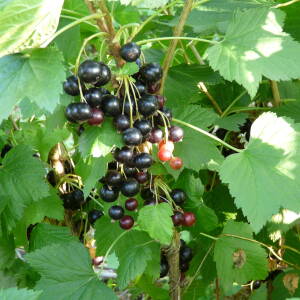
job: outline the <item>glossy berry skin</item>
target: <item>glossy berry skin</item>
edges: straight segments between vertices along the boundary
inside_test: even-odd
[[[128,62],[132,62],[136,61],[139,57],[141,53],[140,45],[139,47],[135,42],[131,42],[122,46],[120,50],[120,55],[124,60]]]
[[[106,95],[102,97],[102,109],[105,115],[114,117],[120,115],[121,113],[121,109],[120,102],[118,98],[112,95]]]
[[[147,182],[149,178],[149,176],[148,172],[138,172],[135,176],[135,177],[140,184],[143,184]]]
[[[119,162],[122,163],[126,163],[124,164],[130,163],[133,159],[134,155],[132,149],[128,148],[130,147],[125,146],[120,149],[117,149],[114,154],[115,159]]]
[[[183,213],[182,213],[178,211],[176,211],[172,217],[172,219],[174,226],[178,226],[182,225],[184,221],[184,217]]]
[[[90,88],[84,93],[84,97],[89,105],[94,108],[99,107],[97,108],[101,107],[102,99],[103,96],[108,94],[106,92],[107,90],[100,88]]]
[[[134,177],[137,173],[138,172],[136,168],[127,166],[124,167],[124,172],[127,177]]]
[[[183,164],[183,162],[181,158],[177,157],[172,157],[169,162],[171,168],[175,170],[178,170],[182,168]]]
[[[123,142],[128,146],[136,146],[141,144],[142,143],[142,139],[143,137],[140,131],[141,130],[139,130],[135,128],[128,128],[130,129],[126,129],[123,133]]]
[[[156,97],[153,95],[146,94],[142,96],[142,97],[138,102],[138,107],[139,111],[144,117],[148,117],[152,115],[157,111],[158,107],[158,102],[157,97]]]
[[[172,158],[172,154],[171,152],[167,150],[162,149],[160,150],[159,150],[157,155],[160,161],[164,162],[168,161]]]
[[[141,82],[139,81],[137,81],[134,83],[136,88],[134,91],[136,95],[138,90],[138,93],[139,91],[140,96],[146,93],[147,90],[145,85]],[[137,88],[137,92],[136,90]]]
[[[122,229],[128,230],[133,227],[134,223],[134,219],[130,216],[125,216],[120,219],[119,224]]]
[[[99,210],[94,209],[94,210],[89,211],[88,216],[88,220],[90,224],[94,224],[96,221],[98,219],[103,216],[103,212]]]
[[[196,219],[195,215],[191,212],[185,212],[184,215],[184,220],[183,225],[189,227],[193,226],[196,221]]]
[[[150,154],[146,153],[140,153],[136,155],[134,159],[134,164],[136,168],[141,169],[146,169],[150,167],[152,165],[153,161],[152,156]]]
[[[159,111],[164,114],[164,118],[160,113],[156,116],[155,115],[154,123],[155,121],[155,125],[164,126],[162,127],[168,126],[168,119],[170,123],[172,120],[172,111],[169,109],[164,107],[162,110]]]
[[[180,205],[184,203],[186,199],[186,195],[184,191],[180,189],[173,189],[170,194],[170,195],[174,202],[178,205]]]
[[[160,266],[160,278],[164,278],[163,277],[167,276],[169,269],[169,267],[167,261],[165,260],[166,261],[161,261]]]
[[[180,249],[180,261],[183,262],[190,262],[192,260],[193,256],[193,252],[191,248],[187,246],[185,246]]]
[[[180,265],[180,269],[183,273],[184,272],[188,271],[189,267],[189,263],[185,262],[181,262]]]
[[[1,150],[1,158],[4,158],[7,153],[12,149],[12,146],[8,144],[5,144]]]
[[[106,181],[107,185],[114,187],[118,187],[122,185],[123,179],[122,174],[115,170],[109,170],[106,174],[105,179],[105,183]]]
[[[104,186],[100,189],[100,193],[99,193],[102,200],[106,202],[113,202],[117,199],[119,195],[119,191],[118,190],[113,188],[110,188],[106,185],[102,185]]]
[[[155,196],[153,192],[152,192],[150,188],[146,188],[142,189],[140,194],[141,194],[142,199],[147,200],[145,201],[155,200]]]
[[[134,99],[131,99],[130,102],[127,98],[126,100],[123,100],[121,104],[121,108],[123,108],[124,105],[124,114],[127,114],[125,115],[130,116],[131,113],[133,117],[134,116],[136,115],[136,105]]]
[[[157,128],[153,128],[150,133],[149,138],[148,137],[149,142],[154,143],[160,143],[163,139],[163,132],[160,128],[156,127]]]
[[[261,281],[259,280],[257,280],[253,282],[252,285],[253,289],[258,289],[261,285]]]
[[[101,68],[99,63],[91,60],[87,60],[80,64],[78,71],[78,75],[81,80],[86,83],[95,83],[100,79],[101,73]]]
[[[88,120],[88,124],[91,125],[99,125],[103,123],[104,119],[104,112],[103,114],[102,110],[95,108],[93,108],[92,111],[92,117]]]
[[[139,191],[140,190],[140,186],[137,180],[133,178],[129,178],[122,184],[121,189],[121,191],[124,196],[128,197],[132,197],[136,195]]]
[[[139,72],[141,77],[144,82],[150,83],[154,83],[158,81],[162,78],[163,73],[162,69],[159,64],[155,63],[149,63],[140,68],[140,70]]]
[[[109,216],[114,220],[118,220],[122,218],[124,215],[124,210],[121,206],[117,205],[114,205],[113,207],[112,205],[108,211]]]
[[[137,200],[133,198],[130,198],[126,200],[125,204],[125,208],[130,211],[132,211],[136,210],[138,206],[138,202]]]
[[[66,93],[72,96],[78,96],[80,93],[80,91],[78,82],[78,78],[76,76],[72,75],[73,76],[69,76],[63,84],[63,88]]]
[[[149,134],[152,128],[151,124],[148,120],[144,119],[140,119],[142,120],[136,120],[133,125],[135,128],[139,129],[143,136],[145,136]]]
[[[64,208],[74,210],[78,209],[83,205],[85,201],[84,199],[84,195],[82,191],[78,189],[75,189],[75,190],[71,192],[66,194],[62,194],[61,197],[63,200],[63,202]]]
[[[111,77],[111,71],[109,67],[104,63],[103,62],[99,62],[100,68],[100,72],[101,74],[99,78],[95,84],[93,84],[97,87],[100,87],[106,84],[110,81]]]
[[[129,118],[125,115],[122,114],[117,116],[114,119],[114,124],[117,130],[122,132],[123,131],[129,128],[130,126],[130,122]]]
[[[92,116],[92,110],[90,106],[86,103],[79,102],[77,103],[72,103],[67,106],[65,110],[65,115],[68,121],[73,122],[81,121],[85,121],[89,120]]]
[[[168,141],[162,140],[159,144],[159,150],[164,150],[168,151],[172,153],[174,150],[174,143],[172,141]]]
[[[169,128],[169,139],[174,142],[178,142],[182,140],[184,135],[184,132],[182,128],[177,126],[173,126]]]

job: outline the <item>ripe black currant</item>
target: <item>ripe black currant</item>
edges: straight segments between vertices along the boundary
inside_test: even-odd
[[[178,226],[183,224],[184,220],[184,216],[183,213],[182,213],[178,211],[176,211],[172,217],[172,219],[174,226]]]
[[[139,57],[141,53],[141,49],[140,48],[136,43],[131,42],[122,46],[120,50],[120,55],[124,60],[128,62],[132,62],[136,61]]]
[[[110,93],[106,90],[101,88],[89,88],[84,94],[84,96],[88,104],[92,107],[101,107],[101,101],[103,96],[108,94]]]
[[[141,194],[142,199],[146,200],[147,201],[153,200],[155,199],[155,195],[154,194],[151,190],[150,188],[145,188],[143,189],[142,189],[140,194]]]
[[[131,148],[130,148],[126,146],[120,149],[116,149],[114,155],[115,158],[118,162],[128,164],[133,160],[134,154]]]
[[[152,129],[151,124],[148,120],[144,119],[140,119],[142,120],[136,120],[133,125],[135,128],[139,129],[143,136],[145,136],[149,134],[151,130]]]
[[[185,246],[180,249],[180,261],[183,262],[190,262],[193,257],[193,252],[191,248],[187,246]]]
[[[184,272],[188,271],[189,267],[189,263],[187,262],[181,262],[180,265],[180,269],[183,273]]]
[[[96,220],[100,218],[102,215],[103,217],[103,212],[99,210],[94,209],[94,210],[89,211],[88,216],[88,222],[89,220],[90,224],[94,224]]]
[[[106,95],[102,97],[102,108],[105,115],[110,116],[118,116],[121,112],[121,108],[119,99],[115,96],[111,95]]]
[[[148,117],[154,114],[158,108],[158,100],[156,96],[148,94],[146,94],[142,96],[138,103],[138,107],[139,111],[144,117]]]
[[[103,62],[99,62],[100,68],[100,77],[94,85],[97,87],[100,87],[106,84],[110,81],[111,77],[111,71],[109,67],[104,63]]]
[[[66,93],[72,96],[76,96],[80,94],[80,91],[78,82],[78,78],[76,76],[72,75],[73,76],[69,76],[63,84],[63,88]]]
[[[125,115],[122,114],[117,116],[114,119],[114,124],[117,130],[119,131],[123,131],[129,128],[130,126],[130,122],[129,118]]]
[[[71,192],[66,194],[62,194],[61,197],[63,200],[63,202],[64,208],[74,210],[79,209],[84,203],[84,196],[83,192],[79,189],[75,189],[75,190]]]
[[[12,149],[12,146],[8,144],[5,144],[1,150],[1,158],[4,158],[7,153]]]
[[[174,201],[177,205],[180,205],[184,203],[186,199],[186,195],[184,191],[180,189],[173,189],[170,194],[170,195]]]
[[[118,220],[122,218],[124,214],[124,210],[121,206],[117,205],[114,205],[113,207],[112,205],[108,211],[109,216],[113,219],[116,220]]]
[[[146,87],[142,82],[138,81],[137,81],[134,83],[136,88],[137,89],[135,90],[134,91],[136,95],[136,91],[137,90],[139,92],[140,96],[144,94],[145,92],[146,94]]]
[[[91,125],[99,125],[103,123],[104,119],[104,115],[102,111],[103,110],[101,110],[97,108],[93,108],[92,111],[92,117],[88,120],[88,124]]]
[[[150,63],[141,67],[139,72],[142,79],[144,81],[148,83],[154,83],[160,80],[162,77],[163,72],[162,69],[159,64],[155,63]]]
[[[128,116],[132,115],[133,116],[137,115],[136,114],[137,108],[136,110],[136,105],[134,99],[130,99],[130,101],[127,97],[127,99],[122,101],[121,105],[122,109],[124,106],[124,114],[126,114]]]
[[[138,153],[134,158],[134,164],[136,168],[140,169],[144,169],[148,168],[152,165],[153,161],[152,156],[150,154],[146,153]]]
[[[122,185],[123,179],[122,174],[115,170],[109,170],[106,174],[105,179],[105,183],[106,181],[107,185],[114,187],[118,187]]]
[[[123,133],[123,139],[124,143],[128,146],[133,146],[141,144],[142,140],[143,137],[141,131],[135,128],[127,128]]]
[[[102,185],[104,186],[100,189],[100,193],[99,193],[102,200],[106,202],[113,202],[117,199],[119,195],[119,191],[115,188],[110,188],[106,185]]]
[[[148,137],[149,142],[154,143],[160,143],[162,141],[163,137],[163,132],[160,128],[156,127],[152,129],[150,133],[149,138]]]
[[[261,281],[259,280],[255,280],[257,281],[253,281],[252,285],[253,289],[258,289],[261,285]]]
[[[139,191],[140,187],[140,186],[137,180],[133,178],[129,178],[122,184],[121,189],[121,191],[124,196],[129,197],[135,196]]]
[[[100,79],[101,73],[101,68],[99,63],[91,60],[87,60],[80,64],[78,71],[78,75],[81,80],[86,83],[95,83]]]
[[[169,139],[174,142],[178,142],[181,141],[184,135],[184,132],[182,128],[177,126],[171,126],[169,129]]]
[[[86,121],[92,117],[92,110],[90,106],[86,103],[79,102],[77,103],[72,103],[67,106],[65,110],[65,115],[68,121],[73,122],[82,121]]]
[[[154,121],[155,125],[163,126],[168,126],[168,123],[172,121],[172,112],[169,108],[163,107],[161,110],[161,111],[164,115],[164,117],[159,113],[156,117],[155,115]]]
[[[168,274],[169,268],[169,266],[166,259],[161,259],[160,266],[160,278],[164,277]]]
[[[135,176],[137,173],[138,172],[136,168],[127,166],[124,166],[124,169],[123,169],[126,176],[128,177]]]

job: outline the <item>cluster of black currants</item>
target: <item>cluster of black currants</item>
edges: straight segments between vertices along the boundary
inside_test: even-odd
[[[189,270],[189,264],[193,257],[193,252],[191,248],[186,245],[185,241],[181,239],[180,242],[179,262],[179,267],[181,272],[184,273]],[[164,253],[163,252],[161,256],[160,269],[160,276],[161,278],[167,276],[167,275],[169,271],[169,267],[167,259]]]

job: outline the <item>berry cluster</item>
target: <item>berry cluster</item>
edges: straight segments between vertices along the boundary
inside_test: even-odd
[[[191,248],[186,245],[185,241],[181,239],[180,242],[179,262],[179,267],[181,272],[184,273],[189,270],[189,264],[193,257],[193,252]],[[167,259],[164,253],[163,252],[161,256],[160,269],[160,276],[161,278],[167,276],[167,275],[169,271],[169,267]]]
[[[111,92],[102,87],[112,79],[111,71],[107,65],[102,62],[87,60],[78,66],[78,77],[71,75],[64,83],[64,90],[67,94],[80,97],[85,102],[73,102],[66,107],[65,114],[69,122],[82,124],[86,122],[90,125],[100,125],[104,120],[104,116],[113,118],[113,123],[118,133],[122,134],[124,146],[120,148],[115,148],[112,152],[114,160],[108,164],[107,174],[99,180],[102,185],[99,190],[99,196],[104,202],[115,203],[121,194],[127,198],[124,207],[120,205],[114,205],[109,208],[108,214],[112,220],[118,220],[121,228],[130,229],[134,224],[134,218],[125,212],[135,211],[139,204],[135,196],[140,193],[145,205],[149,205],[164,202],[171,202],[175,212],[172,218],[175,226],[181,225],[192,226],[196,220],[192,213],[178,211],[178,206],[184,202],[186,195],[182,190],[176,189],[169,194],[155,185],[155,176],[150,174],[149,169],[154,162],[149,145],[158,144],[158,159],[162,162],[169,162],[171,168],[175,170],[182,168],[183,164],[182,159],[173,156],[174,144],[183,140],[184,133],[182,128],[171,125],[172,117],[172,111],[165,106],[166,98],[157,94],[160,87],[160,82],[163,72],[159,64],[155,63],[142,64],[140,58],[141,50],[139,46],[134,43],[127,43],[120,50],[120,55],[126,62],[135,62],[139,67],[139,71],[131,77],[126,76],[120,81],[117,89]],[[79,195],[78,189],[63,196],[65,208],[72,209],[77,209],[84,203],[83,194]],[[103,215],[103,211],[93,210],[88,214],[89,222],[92,224]],[[71,198],[75,199],[76,205],[71,205]]]

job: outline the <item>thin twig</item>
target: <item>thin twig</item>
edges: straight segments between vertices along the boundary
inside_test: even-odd
[[[300,1],[300,0],[293,0],[283,3],[281,3],[273,7],[276,8],[285,7],[291,5]]]
[[[281,102],[279,90],[277,82],[273,80],[270,80],[271,87],[274,101],[273,103],[275,107],[278,107],[279,106]]]
[[[198,87],[202,92],[206,93],[205,94],[211,102],[213,106],[218,113],[218,114],[222,115],[223,112],[222,111],[220,107],[217,102],[209,92],[205,84],[203,83],[205,82],[200,82],[198,83]]]

